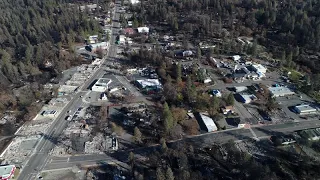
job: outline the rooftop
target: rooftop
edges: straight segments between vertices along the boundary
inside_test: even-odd
[[[95,84],[95,86],[106,86],[112,82],[112,80],[107,78],[102,78],[98,79],[98,80]]]
[[[243,99],[245,102],[249,103],[254,100],[257,99],[255,95],[251,94],[240,94],[240,95]]]
[[[262,65],[260,64],[254,64],[252,66],[255,70],[256,68],[256,72],[257,71],[264,73],[268,70]]]
[[[241,59],[241,56],[237,55],[233,55],[235,56],[232,56],[233,60],[237,61]]]
[[[143,80],[137,80],[137,81],[142,87],[142,88],[154,86],[161,86],[161,84],[158,79],[145,79]]]
[[[269,89],[271,93],[273,96],[274,97],[284,96],[291,95],[295,94],[293,91],[286,87],[269,87]]]
[[[1,179],[10,179],[10,178],[13,174],[14,172],[16,167],[14,166],[16,165],[6,165],[4,166],[0,166],[0,175]]]
[[[83,11],[87,8],[88,8],[88,10],[94,9],[97,8],[97,4],[90,4],[86,5],[80,6],[80,10]]]
[[[42,115],[47,115],[54,114],[58,111],[54,110],[46,110],[42,112]]]
[[[139,3],[139,0],[130,0],[131,4],[135,4]]]
[[[301,112],[310,111],[316,111],[317,109],[313,107],[308,104],[301,104],[303,105],[298,105],[294,107]]]
[[[200,116],[201,118],[208,130],[208,132],[215,131],[217,130],[217,127],[213,120],[211,118],[200,113]]]
[[[149,28],[147,27],[138,27],[137,29],[139,33],[149,33]]]

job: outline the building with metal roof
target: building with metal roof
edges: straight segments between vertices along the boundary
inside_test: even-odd
[[[269,90],[273,98],[274,97],[281,97],[286,96],[293,95],[296,93],[294,92],[290,89],[286,87],[269,87]]]
[[[294,107],[295,112],[298,114],[312,114],[317,112],[317,109],[313,107],[308,104],[302,104],[304,105],[299,105]]]
[[[209,117],[203,114],[199,113],[196,113],[194,114],[197,120],[200,127],[203,131],[211,132],[213,131],[217,131],[218,129],[216,125],[213,120]]]

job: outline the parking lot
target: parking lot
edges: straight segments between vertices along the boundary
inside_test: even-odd
[[[286,114],[286,118],[296,122],[301,121],[308,119],[308,120],[317,119],[319,118],[317,112],[316,114],[304,115],[300,115],[295,112],[292,110],[294,106],[304,104],[309,104],[313,105],[315,103],[311,98],[304,94],[298,94],[296,95],[284,97],[280,97],[276,98],[276,100],[280,106],[281,111],[282,111]]]

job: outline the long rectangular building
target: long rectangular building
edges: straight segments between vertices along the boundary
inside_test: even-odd
[[[294,92],[290,89],[286,87],[270,87],[269,90],[273,98],[274,97],[280,97],[293,95],[296,93]]]
[[[209,117],[201,113],[194,113],[194,115],[197,120],[201,130],[209,132],[216,131],[219,129],[217,127],[213,120]]]
[[[302,104],[304,105],[299,105],[294,107],[294,109],[297,113],[298,114],[302,114],[300,115],[305,114],[312,114],[317,112],[317,109],[307,104]]]

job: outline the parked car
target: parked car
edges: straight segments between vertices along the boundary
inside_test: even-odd
[[[67,116],[66,115],[65,120],[70,121],[71,121],[72,117],[71,116]]]
[[[262,110],[258,110],[258,112],[264,120],[271,121],[271,118],[268,113]]]

